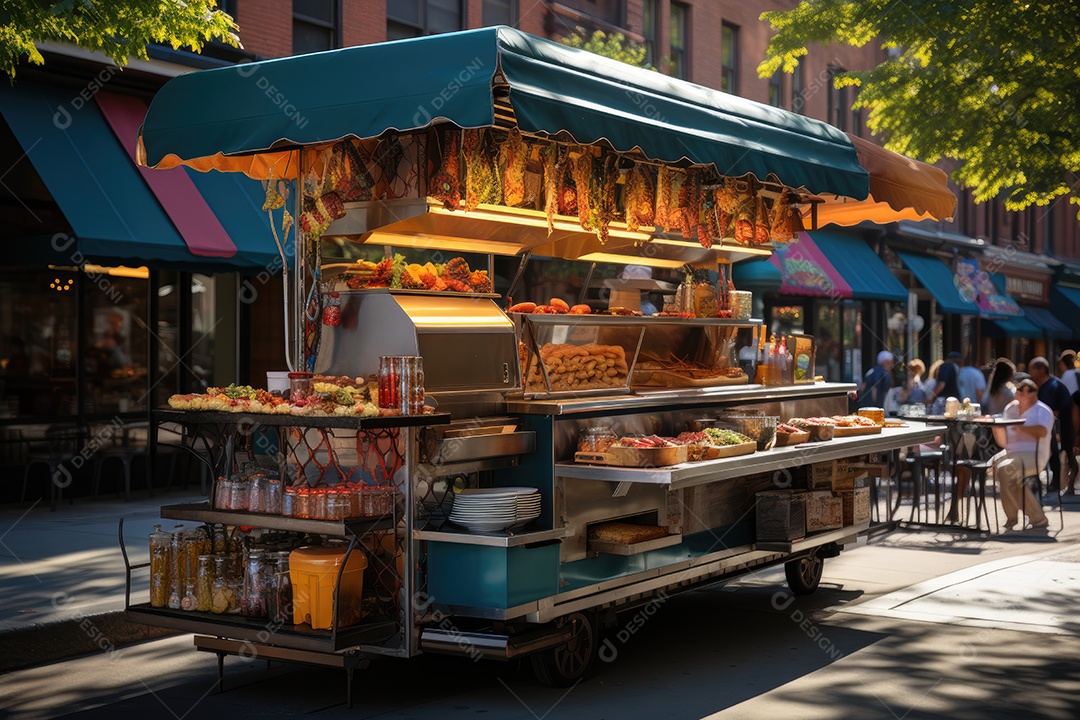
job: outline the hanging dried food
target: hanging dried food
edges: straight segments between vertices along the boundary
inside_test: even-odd
[[[652,225],[654,218],[654,188],[650,174],[646,166],[637,164],[630,171],[624,193],[625,216],[628,231],[636,231],[642,226]]]
[[[701,192],[701,206],[703,214],[703,219],[701,223],[698,227],[698,240],[700,245],[708,250],[713,246],[714,240],[722,237],[717,231],[715,217],[715,202],[714,191],[704,188]]]
[[[482,129],[469,129],[464,131],[463,150],[466,168],[465,197],[465,208],[467,212],[475,209],[482,203],[497,203],[501,197],[501,183],[493,155],[489,148],[486,132]]]
[[[670,225],[671,193],[671,170],[665,166],[660,166],[657,176],[656,195],[655,227],[659,230],[666,230]]]
[[[797,211],[792,205],[790,195],[785,192],[773,202],[770,225],[771,232],[770,239],[775,243],[785,243],[794,240],[801,225]]]
[[[618,164],[618,158],[613,154],[608,154],[603,161],[603,189],[601,197],[600,209],[596,231],[598,238],[602,244],[606,243],[609,235],[609,225],[615,218],[617,211],[616,193],[617,189],[617,181],[619,177]]]
[[[589,230],[594,229],[597,212],[598,194],[594,181],[593,156],[591,150],[585,146],[577,149],[581,153],[572,163],[572,174],[577,193],[577,214],[582,229]]]
[[[396,180],[398,180],[398,170],[404,158],[404,150],[398,137],[394,136],[387,141],[381,142],[377,148],[378,156],[378,165],[382,174],[382,179],[386,189],[383,195],[385,199],[391,199],[402,196],[398,194],[401,190],[395,190]],[[371,187],[375,184],[371,182],[367,187]],[[403,185],[407,190],[407,182]],[[368,181],[372,180],[368,174]]]
[[[548,236],[552,233],[554,228],[553,223],[558,207],[560,178],[562,173],[558,163],[559,152],[558,147],[554,142],[543,149],[544,198],[548,229]]]
[[[568,216],[576,215],[578,206],[577,191],[573,178],[574,159],[570,158],[568,150],[560,150],[559,171],[559,179],[557,195],[558,203],[558,214]]]
[[[740,189],[739,202],[735,215],[734,226],[735,224],[734,239],[738,244],[746,246],[753,244],[756,221],[756,208],[755,198],[748,190]]]
[[[500,146],[499,166],[503,176],[503,202],[506,206],[515,207],[521,205],[525,198],[525,175],[527,160],[527,148],[524,144],[520,132],[515,126],[510,132],[507,138]]]
[[[669,200],[668,217],[668,221],[665,227],[665,231],[669,231],[673,228],[681,228],[684,208],[679,203],[683,195],[683,188],[686,182],[686,176],[682,171],[676,170],[671,170],[668,194]]]
[[[330,176],[332,189],[346,202],[363,201],[372,199],[372,190],[374,181],[354,144],[351,140],[342,140],[334,145],[328,161],[328,171]]]
[[[756,210],[756,216],[754,238],[754,245],[766,244],[769,240],[770,235],[769,216],[766,199],[760,191],[755,200]]]
[[[438,172],[431,178],[429,193],[432,198],[442,201],[445,208],[449,210],[455,210],[459,207],[461,199],[459,164],[459,143],[460,131],[455,128],[450,128],[443,132],[441,140],[442,154],[442,162]]]
[[[738,213],[740,198],[738,186],[738,181],[733,178],[725,177],[722,181],[721,185],[716,189],[714,197],[718,209],[730,217]]]
[[[280,208],[284,206],[286,201],[284,193],[279,192],[278,184],[271,177],[263,182],[265,194],[264,204],[262,206],[263,212],[269,212]]]
[[[681,210],[680,227],[684,239],[690,239],[693,235],[695,229],[699,226],[701,210],[701,190],[700,186],[701,170],[691,167],[687,172],[679,197],[679,206]]]
[[[301,228],[309,239],[315,239],[321,236],[333,221],[344,216],[345,212],[343,204],[339,196],[335,193],[329,193],[315,200],[305,200],[304,211],[301,215],[299,223]]]

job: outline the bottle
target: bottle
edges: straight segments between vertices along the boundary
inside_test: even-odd
[[[215,578],[214,573],[214,555],[205,554],[198,556],[198,568],[196,582],[196,609],[202,612],[211,612],[212,602]]]
[[[226,565],[227,558],[223,555],[214,556],[215,566],[210,611],[215,614],[223,614],[229,611],[231,604],[230,596],[232,592],[230,587]]]
[[[274,601],[271,609],[272,613],[271,619],[280,624],[293,624],[293,595],[289,563],[290,551],[280,551],[275,553],[277,564],[277,571],[274,577],[273,587]]]
[[[787,336],[781,336],[779,348],[777,353],[778,357],[778,364],[779,368],[778,373],[779,376],[777,384],[786,384],[789,376],[789,372],[791,364],[791,357],[787,347]]]
[[[171,534],[162,530],[161,525],[154,525],[154,532],[149,535],[150,563],[150,606],[159,608],[167,606],[169,598],[170,582],[170,574]]]
[[[170,570],[169,585],[170,591],[167,606],[172,609],[179,609],[182,597],[182,591],[185,584],[184,578],[187,565],[182,525],[175,525],[170,542]]]
[[[198,604],[195,591],[195,585],[192,583],[188,583],[183,597],[180,602],[180,608],[185,611],[192,611],[196,609]]]
[[[754,383],[761,385],[766,384],[766,376],[767,374],[765,348],[766,338],[764,328],[761,328],[758,337],[758,347],[756,355],[756,365]]]

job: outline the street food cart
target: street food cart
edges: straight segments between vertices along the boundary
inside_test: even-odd
[[[558,45],[503,27],[342,50],[176,77],[158,93],[139,138],[139,159],[148,167],[238,171],[263,181],[285,268],[287,360],[304,397],[233,387],[175,398],[153,420],[179,429],[184,443],[213,469],[217,481],[206,503],[164,506],[161,517],[205,525],[196,535],[154,533],[149,563],[129,563],[129,619],[195,633],[195,647],[218,655],[243,654],[343,668],[351,673],[370,658],[434,652],[503,659],[528,655],[539,679],[560,686],[579,680],[616,614],[653,600],[782,564],[794,593],[814,591],[824,563],[869,527],[869,478],[895,450],[931,440],[938,432],[913,422],[898,428],[847,414],[850,386],[814,378],[812,338],[769,339],[732,296],[729,263],[788,241],[825,206],[875,202],[850,141],[827,125]],[[689,269],[672,305],[654,316],[577,299],[520,298],[494,292],[495,255],[573,260]],[[295,607],[285,614],[268,608],[264,590],[204,576],[192,569],[229,552],[254,568],[254,555],[278,555],[277,574],[290,576]],[[392,403],[383,364],[394,358],[422,358],[424,409]],[[170,570],[187,571],[188,592],[160,586]],[[143,602],[140,569],[151,566],[150,602]],[[267,85],[294,110],[266,107]],[[336,554],[333,564],[318,566],[319,553]]]

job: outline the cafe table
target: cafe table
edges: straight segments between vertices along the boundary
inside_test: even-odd
[[[950,530],[962,527],[982,531],[980,516],[985,513],[987,520],[987,533],[990,529],[989,514],[985,506],[985,476],[983,480],[983,488],[976,500],[975,527],[968,528],[959,521],[958,469],[962,464],[974,470],[985,469],[991,458],[1002,449],[995,442],[992,431],[996,427],[1005,427],[1024,424],[1026,420],[1022,418],[1009,419],[993,416],[982,416],[975,418],[934,415],[903,415],[899,419],[943,426],[950,467],[950,506],[942,523],[942,497],[940,477],[935,489],[934,522],[929,522],[930,512],[926,507],[926,521],[914,521],[915,506],[912,510],[912,518],[904,525]],[[913,503],[918,504],[919,497],[913,497]],[[920,477],[915,482],[922,482]]]

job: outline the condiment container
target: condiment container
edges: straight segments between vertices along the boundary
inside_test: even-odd
[[[580,434],[577,445],[578,452],[600,453],[604,453],[617,441],[618,437],[611,428],[602,426],[595,426],[587,429]]]
[[[153,607],[165,607],[168,603],[170,591],[170,551],[172,538],[171,534],[161,529],[161,524],[154,525],[154,531],[149,536],[150,564],[150,602]]]

